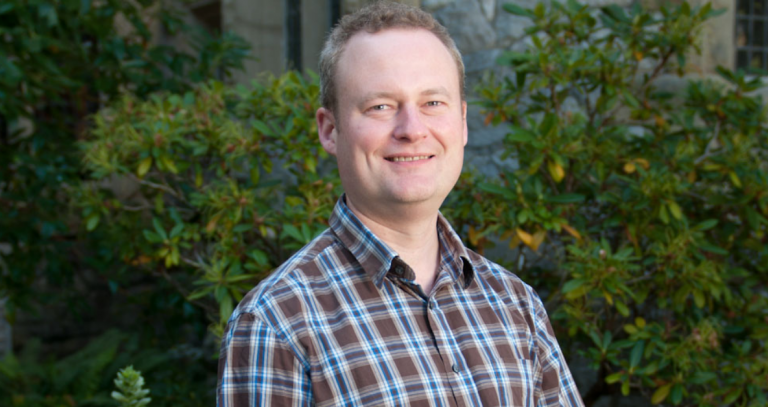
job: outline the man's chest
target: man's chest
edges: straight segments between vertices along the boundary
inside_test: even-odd
[[[534,335],[524,314],[516,309],[509,298],[503,298],[477,287],[465,289],[449,286],[437,290],[433,298],[425,300],[392,281],[387,281],[377,295],[366,295],[364,300],[355,293],[335,292],[332,297],[324,296],[311,306],[306,333],[299,339],[309,361],[313,395],[317,405],[523,406],[536,406],[535,390],[539,372],[535,350]]]

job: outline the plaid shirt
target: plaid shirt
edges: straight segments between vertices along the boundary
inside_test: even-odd
[[[358,406],[584,406],[558,345],[542,303],[534,291],[513,274],[466,248],[441,214],[437,223],[441,260],[432,295],[427,297],[416,283],[412,269],[358,220],[341,198],[334,209],[329,228],[254,288],[235,309],[224,335],[220,358],[217,397],[219,407],[268,405],[291,406]]]

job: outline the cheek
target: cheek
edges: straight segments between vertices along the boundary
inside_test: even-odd
[[[379,124],[357,124],[349,128],[350,131],[344,135],[344,144],[348,152],[358,158],[361,156],[369,156],[373,155],[385,145],[388,139],[386,130]]]

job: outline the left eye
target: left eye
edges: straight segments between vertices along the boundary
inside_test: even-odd
[[[441,105],[442,102],[438,101],[431,101],[426,103],[428,104],[426,105],[431,106],[437,106]]]

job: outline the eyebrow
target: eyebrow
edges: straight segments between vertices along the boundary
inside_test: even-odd
[[[370,101],[375,99],[382,98],[395,99],[397,94],[390,92],[372,92],[363,96],[360,100],[360,104],[364,104]],[[451,95],[450,94],[446,87],[440,86],[439,87],[431,88],[424,90],[419,94],[423,96],[442,95],[447,97]]]

